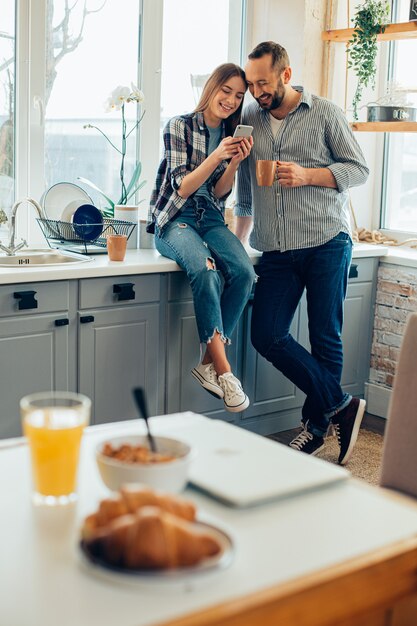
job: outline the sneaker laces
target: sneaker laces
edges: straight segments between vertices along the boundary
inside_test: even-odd
[[[213,363],[209,363],[208,365],[204,367],[204,374],[206,379],[210,382],[218,384],[217,374],[215,369]]]
[[[340,425],[337,423],[333,423],[334,432],[335,432],[339,446],[341,446],[341,436]]]
[[[298,436],[291,441],[291,447],[301,450],[304,446],[307,443],[313,439],[314,435],[307,430],[306,426],[305,426]]]
[[[219,382],[222,382],[221,386],[225,394],[228,398],[228,400],[231,400],[239,398],[242,396],[243,392],[240,382],[231,372],[227,372],[219,377]]]

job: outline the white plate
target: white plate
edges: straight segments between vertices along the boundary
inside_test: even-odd
[[[69,204],[75,201],[79,201],[79,207],[83,204],[93,204],[91,197],[80,187],[72,183],[61,182],[51,186],[43,195],[41,200],[46,218],[52,220],[61,220],[64,210],[66,210]]]
[[[200,575],[218,572],[222,571],[230,565],[234,556],[234,543],[230,534],[216,525],[196,520],[195,524],[201,530],[212,535],[219,543],[221,547],[220,551],[216,556],[207,558],[195,566],[186,567],[162,570],[145,570],[143,569],[131,570],[111,565],[91,554],[81,541],[79,545],[83,565],[100,576],[104,576],[120,582],[124,581],[129,583],[140,582],[186,582],[191,580],[195,581],[195,576]]]
[[[72,200],[64,209],[60,217],[61,221],[67,222],[71,222],[74,214],[77,209],[84,204],[84,201],[78,199],[76,200]]]

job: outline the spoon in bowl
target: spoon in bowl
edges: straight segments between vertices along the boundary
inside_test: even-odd
[[[135,401],[137,407],[141,416],[145,421],[147,429],[147,436],[151,452],[157,452],[155,440],[151,433],[148,421],[148,413],[146,401],[144,391],[142,388],[133,388],[133,394]]]

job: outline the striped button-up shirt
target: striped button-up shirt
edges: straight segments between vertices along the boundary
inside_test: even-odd
[[[326,99],[310,94],[298,86],[294,88],[302,93],[297,107],[285,117],[275,138],[272,133],[268,110],[264,110],[254,101],[244,109],[242,123],[253,126],[254,143],[250,156],[241,163],[238,172],[237,199],[235,210],[236,216],[254,216],[254,226],[250,238],[250,246],[261,251],[285,251],[312,247],[324,244],[342,231],[350,234],[349,203],[348,188],[365,183],[369,172],[363,154],[341,109]],[[296,163],[305,168],[330,168],[338,185],[336,189],[319,186],[281,187],[277,181],[270,187],[257,186],[255,167],[257,159],[277,160]]]
[[[167,224],[180,212],[187,200],[179,195],[178,190],[184,177],[199,166],[208,157],[209,139],[209,134],[202,112],[196,112],[175,117],[168,121],[163,133],[164,149],[164,155],[158,169],[155,185],[151,196],[147,232],[154,232],[155,224],[161,229]],[[224,210],[225,197],[218,199],[214,194],[214,188],[226,169],[228,164],[226,161],[222,161],[207,180],[207,188],[214,204],[220,211]],[[226,135],[223,123],[221,139]]]

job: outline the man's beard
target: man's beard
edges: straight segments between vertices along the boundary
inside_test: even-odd
[[[259,98],[257,100],[259,105],[265,110],[274,110],[278,108],[281,104],[283,100],[285,95],[285,91],[283,83],[282,82],[278,85],[278,89],[272,94],[272,101],[268,104],[262,104]]]

